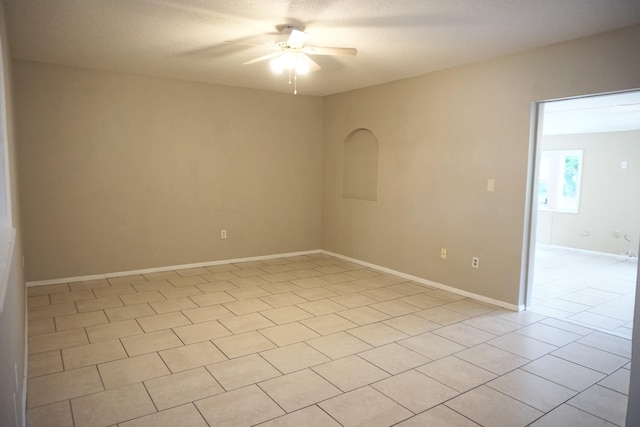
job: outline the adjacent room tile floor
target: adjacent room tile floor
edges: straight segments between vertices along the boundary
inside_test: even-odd
[[[634,309],[638,258],[575,250],[568,248],[538,245],[535,252],[532,300],[533,304],[529,309],[546,316],[557,318],[619,336],[631,339]]]
[[[631,319],[620,313],[632,291],[622,276],[626,263],[613,266],[608,287],[605,273],[593,272],[581,278],[590,284],[585,295],[577,296],[577,281],[568,276],[561,280],[549,272],[548,279],[567,284],[566,293],[550,285],[539,292],[553,294],[553,313],[513,312],[322,254],[299,256],[92,281],[29,288],[28,427],[253,426],[530,426],[624,425],[630,374],[631,342],[628,338]],[[594,315],[617,319],[623,322],[609,333],[603,333],[604,323],[587,327]],[[558,311],[566,310],[568,321],[556,317]],[[606,307],[600,308],[593,302],[606,300]],[[577,314],[583,314],[581,326],[575,323]]]

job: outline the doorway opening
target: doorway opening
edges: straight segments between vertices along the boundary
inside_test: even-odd
[[[527,310],[628,338],[632,336],[640,233],[640,107],[640,91],[633,91],[537,103],[537,120],[531,200],[531,222],[526,303]]]

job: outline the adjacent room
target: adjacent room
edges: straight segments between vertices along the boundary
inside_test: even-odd
[[[536,114],[557,101],[640,90],[640,4],[631,0],[544,0],[532,2],[457,0],[348,1],[68,0],[0,0],[0,176],[0,425],[25,427],[140,426],[611,426],[640,426],[640,355],[635,298],[637,284],[639,137],[637,129],[610,134],[542,135]],[[591,272],[599,262],[584,255],[596,251],[625,258],[634,278],[622,280],[619,269]],[[614,164],[591,194],[584,191],[594,146],[599,159]],[[558,268],[568,247],[580,250],[582,265],[562,274]],[[558,194],[549,178],[554,162],[563,166],[570,185]],[[639,102],[612,104],[637,118]],[[584,284],[588,291],[582,298],[573,294]],[[594,300],[607,298],[608,305],[597,308]],[[582,208],[599,204],[596,213]]]

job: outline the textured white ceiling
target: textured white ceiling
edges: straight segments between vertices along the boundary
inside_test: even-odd
[[[624,27],[640,23],[640,0],[282,0],[5,0],[11,53],[17,58],[60,64],[285,92],[290,92],[286,77],[272,74],[266,62],[248,66],[241,65],[246,61],[269,52],[267,46],[276,40],[275,25],[291,23],[298,25],[312,36],[307,44],[358,48],[357,57],[337,57],[313,56],[323,69],[300,78],[298,89],[301,94],[325,95],[378,84]],[[254,46],[238,43],[224,43],[228,40],[261,44]]]

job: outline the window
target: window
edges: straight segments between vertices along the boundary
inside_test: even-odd
[[[538,205],[539,209],[544,210],[571,213],[578,213],[579,209],[579,201],[583,154],[583,150],[574,150],[550,151],[542,151],[540,162],[538,188]]]

